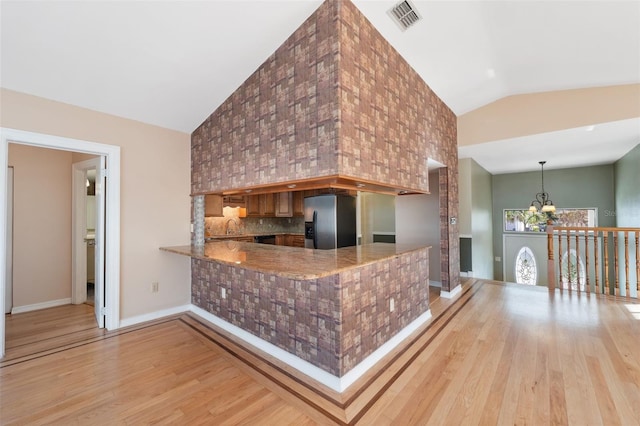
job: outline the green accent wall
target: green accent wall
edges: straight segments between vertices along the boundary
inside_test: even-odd
[[[614,178],[614,164],[606,165],[554,170],[545,170],[544,176],[545,188],[555,205],[559,208],[598,208],[598,226],[616,226],[616,206]],[[541,175],[539,170],[534,172],[517,173],[496,175],[492,176],[493,206],[493,246],[494,256],[500,257],[500,261],[494,261],[494,277],[498,280],[503,280],[503,228],[502,217],[504,209],[527,209],[537,193],[541,188]],[[635,188],[640,187],[636,182]],[[551,158],[548,164],[553,163]]]
[[[615,210],[613,213],[616,219],[616,226],[621,227],[640,227],[640,145],[638,145],[614,164],[615,180]]]
[[[472,238],[470,247],[472,276],[476,278],[493,279],[494,274],[493,267],[493,243],[492,236],[493,232],[492,217],[492,175],[472,159],[460,159],[459,164],[459,200],[460,204],[459,211],[459,230],[460,236]]]
[[[640,227],[640,145],[638,145],[614,164],[615,188],[615,201],[616,207],[615,212],[616,226],[621,227],[631,227],[636,228]],[[629,270],[630,292],[632,297],[637,297],[636,284],[638,281],[637,272],[632,266]],[[629,234],[629,257],[631,265],[635,264],[632,259],[636,259],[635,235]],[[627,278],[625,272],[625,268],[620,268],[619,274],[619,279],[621,283],[626,282]],[[620,258],[624,258],[625,254],[621,245],[619,253]]]

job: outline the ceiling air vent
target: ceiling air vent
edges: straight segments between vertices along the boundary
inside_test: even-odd
[[[403,0],[395,5],[389,12],[389,13],[392,18],[400,27],[404,31],[419,20],[422,18],[418,13],[415,7],[407,0]]]

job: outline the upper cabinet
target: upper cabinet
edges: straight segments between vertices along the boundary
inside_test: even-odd
[[[305,191],[286,191],[282,192],[245,196],[246,206],[246,213],[247,217],[299,217],[304,216],[304,201]]]
[[[245,196],[246,204],[246,213],[247,217],[276,217],[276,203],[275,194],[261,194],[257,195]]]
[[[276,206],[275,217],[293,217],[292,200],[292,193],[290,192],[275,193],[276,201]]]
[[[292,204],[293,216],[304,216],[304,191],[296,191],[292,193]]]
[[[262,194],[260,195],[262,202],[262,208],[263,216],[270,217],[274,217],[276,214],[276,207],[275,194],[271,193],[266,194]]]
[[[262,213],[260,199],[260,195],[254,195],[250,196],[245,197],[247,213],[247,217],[258,217],[262,216]]]
[[[209,194],[205,196],[205,217],[223,217],[223,197],[219,195]]]

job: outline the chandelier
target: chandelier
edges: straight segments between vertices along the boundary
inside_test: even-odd
[[[542,187],[541,192],[536,194],[536,199],[532,201],[528,211],[533,212],[541,211],[547,213],[552,213],[556,211],[556,207],[551,200],[548,193],[544,189],[544,165],[547,161],[540,161],[539,163],[541,166],[541,171]]]

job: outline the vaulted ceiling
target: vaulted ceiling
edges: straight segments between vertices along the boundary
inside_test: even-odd
[[[204,1],[6,1],[0,2],[1,87],[189,133],[193,131],[226,98],[320,5],[320,0]],[[456,114],[461,115],[506,96],[543,91],[640,83],[640,1],[516,1],[412,1],[423,19],[403,32],[387,14],[396,1],[357,0],[353,2]],[[640,123],[612,123],[600,132],[610,151],[617,146],[621,156],[640,141]],[[503,165],[505,143],[528,143],[520,140],[496,141],[473,147]],[[568,146],[576,141],[560,133],[536,142],[565,139]],[[503,173],[490,162],[478,160],[490,172]],[[461,155],[482,158],[481,154],[462,149]]]

